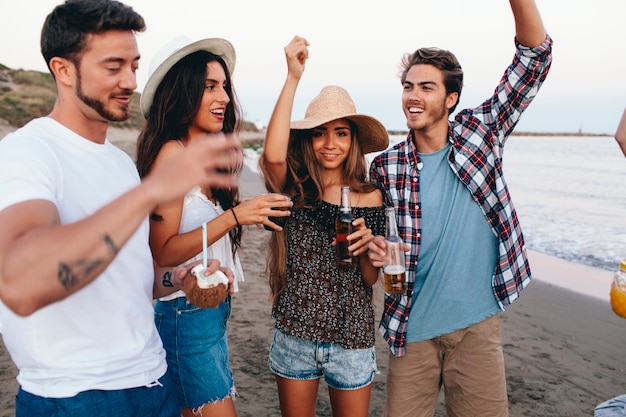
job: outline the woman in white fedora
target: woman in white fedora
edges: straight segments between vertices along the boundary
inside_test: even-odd
[[[314,417],[319,381],[323,375],[327,383],[334,416],[367,417],[372,383],[376,370],[374,316],[372,301],[372,286],[378,279],[378,269],[372,266],[365,255],[367,244],[375,234],[384,234],[385,218],[381,191],[366,180],[367,168],[364,153],[384,150],[388,145],[388,134],[383,125],[373,117],[357,113],[353,102],[345,89],[335,86],[324,87],[308,106],[304,120],[290,122],[295,93],[308,56],[308,41],[296,36],[285,48],[288,70],[287,77],[268,126],[264,151],[259,161],[268,190],[290,195],[294,203],[282,233],[273,234],[270,241],[268,268],[276,328],[270,350],[269,367],[276,376],[282,416]],[[334,226],[339,207],[341,185],[349,185],[356,231],[349,236],[351,252],[358,257],[357,267],[345,270],[337,268],[334,246],[335,231]]]
[[[137,143],[137,167],[142,178],[159,165],[165,164],[193,141],[211,140],[217,135],[237,133],[241,120],[241,114],[231,80],[235,62],[234,47],[225,39],[213,38],[193,42],[180,36],[162,48],[152,61],[150,75],[141,98],[140,106],[146,121]],[[182,416],[237,416],[233,401],[236,392],[228,355],[227,326],[231,311],[231,295],[215,308],[200,308],[191,303],[181,290],[167,297],[159,299],[155,305],[155,320],[166,350],[168,369],[177,385]],[[236,291],[237,280],[243,281],[243,274],[237,252],[241,241],[242,225],[261,224],[281,230],[267,216],[288,216],[289,211],[272,210],[272,206],[289,208],[292,204],[280,194],[265,194],[246,201],[239,201],[238,189],[215,189],[208,187],[196,187],[187,194],[184,199],[160,206],[150,215],[150,244],[155,261],[161,265],[177,265],[202,258],[203,244],[203,223],[207,222],[208,257],[219,259],[222,265],[232,269],[236,277],[230,292]]]

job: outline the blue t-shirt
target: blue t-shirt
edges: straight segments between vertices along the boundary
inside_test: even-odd
[[[407,342],[415,342],[450,333],[477,323],[501,310],[494,296],[492,282],[498,255],[497,238],[488,224],[479,206],[472,197],[469,191],[453,172],[447,160],[450,148],[450,144],[441,150],[428,154],[419,153],[422,164],[420,173],[422,212],[422,237],[416,275],[414,299],[407,326]]]

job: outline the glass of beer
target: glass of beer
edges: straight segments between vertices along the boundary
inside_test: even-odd
[[[288,216],[278,217],[269,216],[268,219],[278,225],[282,227],[284,227],[286,223]],[[265,230],[273,232],[277,232],[278,231],[264,224],[263,226]],[[275,207],[272,209],[277,210],[285,211],[289,210],[289,207]],[[293,201],[289,195],[283,194],[281,195],[283,195],[289,199],[289,201]]]
[[[402,240],[399,236],[394,207],[386,207],[386,252],[383,264],[384,289],[387,294],[402,294],[406,292],[406,271],[404,249],[404,245]]]

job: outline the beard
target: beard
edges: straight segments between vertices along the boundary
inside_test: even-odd
[[[439,124],[443,120],[448,121],[449,116],[449,112],[445,104],[445,101],[442,101],[440,106],[435,107],[431,107],[427,110],[428,114],[427,113],[428,118],[418,125],[408,122],[407,127],[412,130],[425,132],[429,130],[433,127]]]
[[[115,122],[119,122],[127,120],[130,116],[130,110],[128,105],[121,106],[121,114],[116,114],[109,110],[105,106],[105,102],[94,97],[90,97],[82,91],[82,79],[79,71],[78,70],[77,75],[78,82],[76,90],[76,96],[85,104],[97,112],[102,117],[108,121]],[[124,91],[125,94],[132,94],[132,91],[128,92]]]

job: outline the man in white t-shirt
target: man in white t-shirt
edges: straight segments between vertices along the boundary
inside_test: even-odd
[[[128,119],[139,57],[135,34],[146,29],[143,18],[130,7],[113,0],[68,0],[49,13],[41,34],[41,50],[57,86],[58,96],[51,114],[35,120],[0,141],[0,317],[5,345],[19,370],[17,378],[20,386],[16,401],[16,416],[179,416],[179,407],[169,390],[164,350],[154,323],[152,299],[178,290],[187,276],[187,268],[155,268],[148,243],[148,214],[158,205],[183,197],[194,186],[230,187],[236,184],[233,167],[241,163],[240,142],[235,138],[217,135],[203,141],[196,141],[178,157],[140,181],[133,161],[106,139],[108,122]],[[219,268],[219,261],[209,262],[209,273]]]

